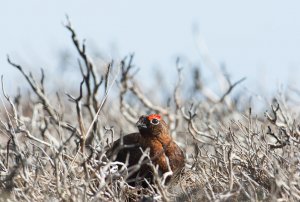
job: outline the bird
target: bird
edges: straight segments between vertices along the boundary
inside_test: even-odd
[[[140,185],[144,187],[154,183],[154,174],[153,166],[149,165],[150,161],[156,167],[158,167],[158,173],[160,177],[165,173],[171,170],[173,174],[166,179],[165,184],[168,184],[174,176],[178,175],[183,169],[185,164],[185,159],[184,154],[180,147],[175,143],[170,134],[168,126],[160,114],[151,114],[149,115],[141,115],[137,122],[136,126],[139,132],[132,133],[124,136],[112,143],[112,147],[107,151],[107,156],[114,161],[125,163],[127,163],[128,171],[131,168],[137,168],[131,172],[131,175],[127,177],[127,182],[129,185],[136,186]],[[141,159],[143,155],[143,151],[149,149],[149,159]],[[147,179],[148,183],[145,183]]]

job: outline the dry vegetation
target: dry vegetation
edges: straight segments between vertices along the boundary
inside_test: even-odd
[[[5,79],[2,78],[2,100],[0,134],[1,138],[0,169],[0,188],[2,201],[140,201],[271,201],[275,200],[286,201],[300,201],[300,130],[298,120],[298,113],[289,98],[283,93],[276,96],[264,114],[259,111],[257,116],[251,110],[251,106],[241,103],[242,97],[233,96],[232,92],[244,79],[232,84],[226,74],[219,73],[216,80],[222,83],[222,94],[216,95],[203,81],[197,67],[191,73],[193,80],[191,87],[184,83],[183,69],[177,60],[178,79],[171,96],[164,96],[161,102],[156,102],[155,98],[165,94],[160,91],[163,87],[148,91],[143,88],[142,83],[137,77],[137,69],[134,65],[132,54],[121,61],[113,61],[101,66],[95,64],[87,54],[85,44],[78,39],[69,21],[66,28],[70,31],[74,45],[79,54],[78,70],[81,74],[82,80],[76,86],[77,90],[57,86],[57,93],[48,93],[44,84],[47,80],[43,71],[40,79],[35,77],[22,66],[8,57],[8,62],[22,74],[30,86],[32,95],[20,94],[12,98],[5,90]],[[116,138],[129,132],[137,131],[134,125],[140,115],[151,112],[161,113],[169,124],[173,137],[185,152],[187,161],[185,170],[176,182],[164,187],[162,180],[157,177],[156,183],[149,188],[131,187],[125,181],[129,171],[125,165],[117,166],[122,163],[109,161],[106,157],[105,152]],[[73,92],[65,94],[60,92]],[[145,156],[149,155],[145,150]]]

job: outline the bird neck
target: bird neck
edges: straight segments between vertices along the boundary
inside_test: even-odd
[[[168,146],[166,145],[169,144],[172,140],[171,136],[168,134],[161,134],[157,136],[150,135],[152,136],[143,136],[144,142],[148,145],[150,144],[148,143],[154,142],[159,143],[164,146]]]

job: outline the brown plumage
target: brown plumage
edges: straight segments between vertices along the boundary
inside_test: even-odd
[[[136,125],[139,129],[139,133],[135,133],[129,134],[118,140],[114,142],[112,147],[107,153],[109,157],[113,160],[125,163],[127,158],[128,162],[128,168],[137,165],[140,160],[142,156],[142,150],[150,149],[150,157],[153,164],[158,166],[159,175],[169,171],[168,164],[169,160],[169,165],[175,176],[184,166],[185,160],[184,155],[182,151],[179,147],[173,140],[169,133],[168,127],[160,115],[154,114],[146,116],[141,116],[138,121]],[[140,184],[145,185],[144,178],[147,178],[148,181],[153,182],[153,170],[149,165],[150,159],[145,159],[142,164],[140,168],[130,176],[129,175],[127,180],[129,184],[134,185]],[[171,179],[167,179],[168,182]]]

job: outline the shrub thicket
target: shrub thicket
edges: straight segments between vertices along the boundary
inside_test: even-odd
[[[46,75],[43,70],[40,78],[35,77],[20,65],[8,57],[8,62],[23,75],[31,90],[27,95],[23,92],[12,98],[5,90],[5,81],[2,77],[1,135],[0,172],[0,180],[1,200],[39,201],[43,200],[64,201],[122,201],[126,200],[163,201],[269,201],[300,201],[300,146],[298,115],[287,93],[281,93],[274,97],[269,109],[264,114],[260,111],[253,113],[251,105],[243,103],[244,97],[243,93],[233,96],[232,92],[244,79],[232,83],[226,74],[217,73],[216,82],[220,82],[222,87],[219,96],[204,83],[198,68],[193,68],[189,76],[184,76],[180,61],[176,63],[178,78],[171,94],[166,92],[162,80],[157,80],[150,90],[146,90],[138,74],[131,55],[120,61],[112,61],[102,65],[96,65],[86,52],[85,44],[79,41],[70,23],[65,26],[71,32],[72,40],[79,55],[78,71],[82,78],[74,89],[65,89],[60,85],[54,85],[56,93],[47,92],[45,87]],[[137,131],[134,125],[140,115],[153,112],[162,114],[169,125],[173,137],[186,154],[186,168],[179,178],[166,187],[159,178],[150,188],[130,187],[126,182],[127,166],[120,167],[120,162],[111,162],[106,157],[105,152],[116,138],[129,132]]]

